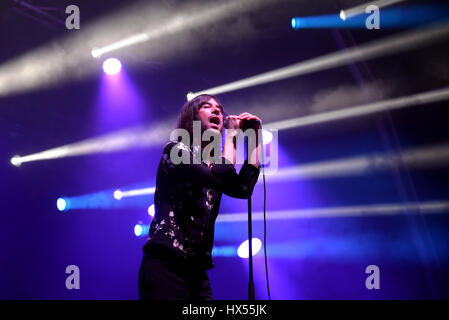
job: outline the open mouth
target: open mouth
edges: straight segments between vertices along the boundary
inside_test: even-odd
[[[220,120],[219,117],[213,116],[214,117],[210,117],[209,120],[210,123],[216,125],[218,128],[220,124]]]

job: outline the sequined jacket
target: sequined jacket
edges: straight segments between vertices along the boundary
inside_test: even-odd
[[[212,249],[214,237],[214,226],[223,192],[229,196],[244,199],[251,195],[259,175],[259,169],[245,162],[238,175],[233,165],[224,158],[220,158],[222,163],[212,164],[210,168],[203,162],[199,164],[193,164],[193,154],[187,146],[176,142],[169,142],[164,148],[157,172],[155,196],[155,215],[151,224],[147,241],[142,250],[146,253],[154,247],[163,247],[182,259],[199,261],[207,270],[214,267],[212,260]],[[190,164],[174,164],[169,157],[173,147],[176,152],[182,149],[189,152],[190,158]]]

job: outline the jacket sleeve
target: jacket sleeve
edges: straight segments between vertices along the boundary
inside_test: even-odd
[[[162,158],[162,165],[166,166],[165,171],[175,179],[179,179],[186,180],[201,184],[207,187],[224,193],[229,196],[237,198],[246,199],[251,196],[259,175],[260,170],[245,161],[238,175],[233,164],[229,162],[226,158],[222,157],[220,162],[212,165],[211,169],[202,164],[193,164],[193,155],[189,151],[190,163],[173,164],[170,160],[170,155],[172,148],[181,148],[175,141],[166,145]]]
[[[226,195],[237,198],[247,199],[251,196],[254,188],[259,176],[260,169],[250,164],[248,164],[247,159],[242,166],[238,175],[233,164],[225,163],[226,158],[222,158],[222,164],[216,164],[212,166],[212,174],[220,179],[226,187],[223,191]]]

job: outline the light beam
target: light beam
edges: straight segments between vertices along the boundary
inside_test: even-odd
[[[371,5],[373,5],[379,8],[381,8],[393,5],[402,2],[407,1],[405,0],[378,0],[350,8],[345,10],[341,10],[340,13],[340,18],[343,20],[362,14],[364,14],[367,7]]]
[[[449,34],[449,24],[437,24],[439,25],[419,29],[393,35],[381,40],[377,40],[373,42],[335,52],[322,56],[287,66],[247,78],[204,90],[188,94],[191,99],[201,94],[206,94],[217,95],[271,82],[334,68],[345,65],[393,54],[404,52],[441,41],[447,41]]]

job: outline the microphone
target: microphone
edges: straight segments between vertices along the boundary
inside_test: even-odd
[[[242,121],[242,123],[241,128],[243,129],[256,126],[258,124],[260,124],[260,120],[256,119],[248,119],[250,120],[245,119],[240,121]]]

